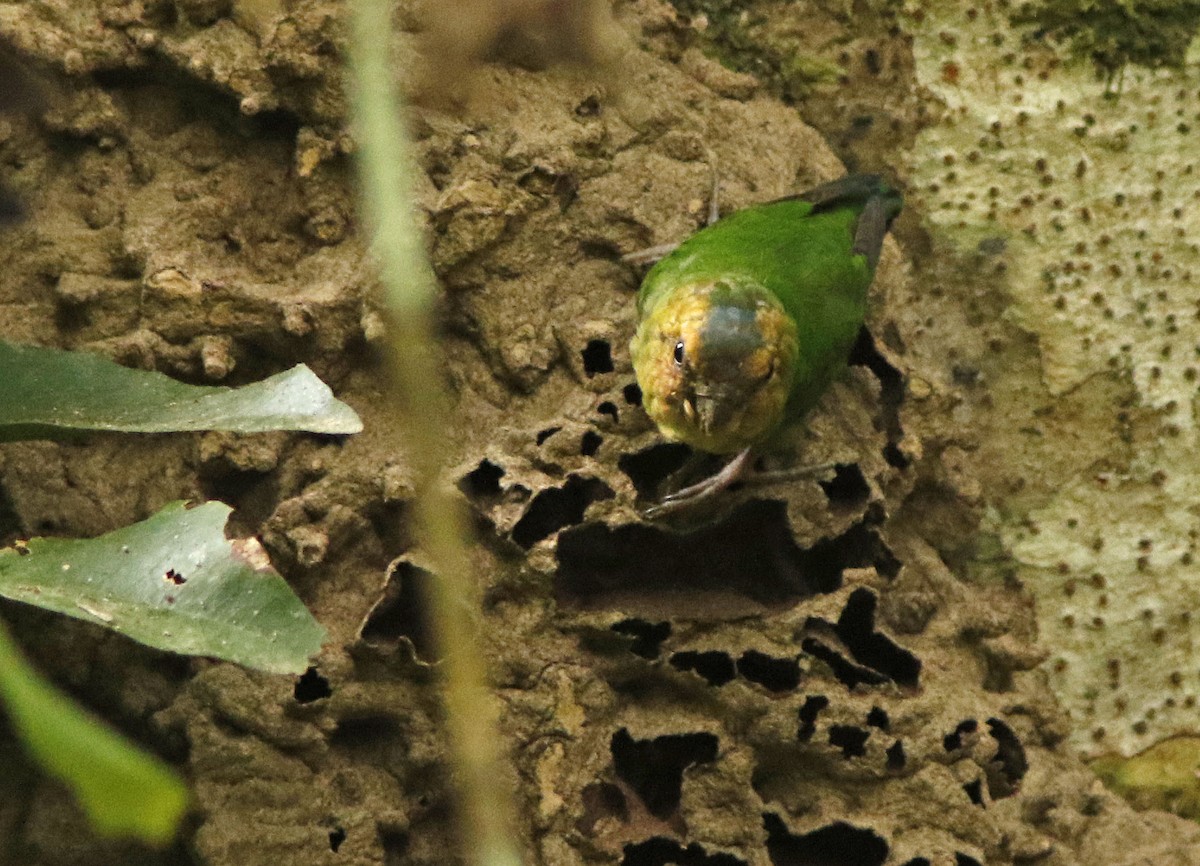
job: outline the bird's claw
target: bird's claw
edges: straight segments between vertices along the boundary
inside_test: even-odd
[[[798,480],[836,470],[838,464],[832,462],[776,471],[753,471],[753,454],[750,448],[740,453],[719,472],[699,482],[665,496],[656,504],[645,509],[641,513],[645,520],[656,520],[687,510],[700,503],[711,498],[739,482],[750,484],[766,484]]]
[[[771,484],[798,480],[824,474],[831,471],[836,471],[839,464],[835,462],[816,464],[788,469],[755,472],[743,479],[745,483],[762,484]]]
[[[642,515],[647,519],[656,519],[691,508],[695,505],[712,497],[746,477],[752,468],[754,454],[752,448],[746,448],[717,473],[697,483],[681,489],[664,497],[658,504],[645,510]]]
[[[643,517],[648,520],[655,520],[690,509],[699,502],[709,498],[723,488],[719,484],[711,483],[716,475],[704,481],[663,497],[658,503],[645,509],[641,512]]]

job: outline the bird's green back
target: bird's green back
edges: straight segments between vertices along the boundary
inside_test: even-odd
[[[644,317],[676,286],[732,276],[757,281],[777,297],[797,325],[799,358],[787,412],[794,415],[809,409],[844,365],[865,317],[867,292],[874,274],[866,255],[853,251],[857,222],[867,199],[863,196],[819,206],[796,197],[743,209],[698,232],[655,266],[647,276],[638,295],[638,312]]]

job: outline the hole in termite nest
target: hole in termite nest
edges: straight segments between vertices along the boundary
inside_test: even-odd
[[[903,400],[903,374],[885,358],[879,350],[873,337],[867,328],[862,327],[848,359],[848,364],[864,366],[880,381],[882,388],[881,400],[886,407],[895,410]]]
[[[380,644],[393,644],[403,640],[410,642],[416,655],[421,661],[434,662],[438,660],[425,606],[433,575],[409,562],[399,562],[392,569],[381,597],[371,609],[361,629],[360,637],[365,643]]]
[[[328,680],[318,672],[317,667],[309,667],[296,681],[294,688],[294,699],[301,704],[308,703],[332,696],[332,690]]]
[[[476,498],[491,496],[499,496],[501,492],[500,479],[505,475],[505,470],[500,466],[487,459],[482,459],[475,468],[462,477],[458,485],[460,490],[469,497]]]
[[[953,732],[946,734],[943,738],[943,746],[945,751],[950,752],[963,748],[964,744],[964,738],[975,733],[978,729],[978,724],[976,720],[972,719],[962,721],[958,724]]]
[[[633,483],[640,498],[651,499],[656,496],[659,486],[671,475],[682,467],[692,452],[688,446],[677,443],[658,443],[631,454],[623,454],[618,459],[618,468],[628,476]]]
[[[834,477],[828,481],[818,481],[832,507],[842,510],[854,510],[866,503],[870,495],[870,487],[858,464],[836,464]]]
[[[976,779],[961,785],[972,804],[980,807],[984,807],[983,790],[983,784],[981,779]]]
[[[828,737],[830,744],[841,749],[844,759],[866,755],[866,743],[870,736],[870,732],[856,726],[848,725],[832,725],[829,730]]]
[[[690,671],[696,673],[712,686],[720,686],[732,681],[736,676],[734,660],[727,653],[715,650],[711,651],[683,651],[674,653],[670,660],[671,665],[680,671]]]
[[[683,533],[640,522],[617,525],[596,522],[564,529],[557,538],[556,594],[562,605],[593,608],[632,605],[621,609],[641,613],[645,604],[663,618],[686,604],[686,615],[725,618],[751,613],[751,605],[770,606],[787,605],[815,594],[833,592],[841,586],[843,573],[847,568],[888,567],[885,557],[891,556],[874,529],[864,519],[833,538],[823,539],[804,550],[794,540],[785,502],[774,500],[749,500],[738,505],[720,521]],[[854,677],[872,684],[891,677],[904,686],[914,684],[919,663],[906,651],[872,630],[861,634],[859,619],[866,617],[868,629],[873,625],[875,594],[852,594],[838,626],[824,624],[838,633],[861,665],[877,669]]]
[[[836,678],[851,689],[860,684],[874,685],[890,680],[902,686],[915,687],[918,683],[922,663],[916,656],[874,628],[877,597],[871,590],[860,587],[851,593],[835,626],[820,618],[810,618],[805,625],[813,634],[802,641],[802,649],[829,665]],[[849,651],[853,661],[849,660],[821,637],[821,632],[830,629],[844,648]]]
[[[895,443],[889,442],[884,446],[883,453],[886,462],[894,468],[901,469],[905,469],[911,464],[911,460],[905,455]]]
[[[888,677],[863,665],[856,664],[821,641],[814,638],[805,638],[800,645],[803,651],[828,665],[835,678],[849,689],[852,690],[861,685],[877,685],[887,682]]]
[[[776,658],[754,650],[748,650],[737,660],[737,670],[740,675],[751,682],[761,685],[769,691],[776,693],[791,691],[798,687],[801,677],[799,663],[793,658]]]
[[[849,358],[849,364],[865,366],[879,380],[881,387],[880,399],[885,429],[888,441],[883,450],[885,459],[893,468],[906,469],[912,461],[902,452],[897,444],[904,438],[900,422],[899,408],[904,398],[904,375],[884,357],[868,329],[864,327],[860,331]]]
[[[562,486],[544,489],[537,494],[512,530],[512,539],[524,549],[528,549],[538,542],[569,526],[580,523],[589,505],[595,502],[613,497],[613,490],[599,479],[571,474]]]
[[[588,784],[582,791],[580,799],[584,811],[575,824],[575,829],[585,835],[593,835],[597,822],[613,819],[623,823],[629,820],[629,810],[625,795],[617,785],[610,782],[599,781]]]
[[[381,744],[400,736],[403,730],[401,720],[384,712],[377,712],[371,714],[338,719],[335,728],[328,734],[329,745],[339,750],[362,753],[371,753],[381,748]]]
[[[581,437],[580,450],[581,455],[589,457],[594,456],[598,451],[603,441],[603,437],[593,431],[585,431]]]
[[[611,348],[607,340],[593,339],[588,342],[585,348],[581,352],[585,374],[590,378],[597,374],[613,372],[614,367],[611,355]]]
[[[805,702],[798,711],[799,723],[797,738],[803,742],[810,741],[816,730],[816,721],[821,711],[828,707],[830,702],[825,695],[811,695],[806,697]]]
[[[986,723],[991,734],[997,745],[997,752],[987,775],[988,792],[993,800],[1001,799],[1017,793],[1020,783],[1028,769],[1028,760],[1022,744],[1011,728],[1001,720],[991,717]]]
[[[606,399],[597,405],[597,413],[611,417],[613,423],[619,423],[619,410],[615,403]]]
[[[657,658],[661,650],[661,644],[671,635],[671,625],[667,622],[650,622],[636,618],[629,618],[616,623],[610,627],[614,632],[632,637],[633,641],[630,647],[630,651],[639,656],[648,659]]]
[[[383,863],[389,865],[405,862],[409,844],[409,833],[397,827],[380,827],[378,831],[378,839],[383,852]],[[425,805],[424,798],[418,798],[419,805]]]
[[[804,834],[791,834],[782,819],[774,813],[764,813],[763,822],[768,835],[767,842],[768,855],[773,866],[881,866],[887,859],[889,847],[885,840],[873,830],[856,827],[841,820]]]
[[[632,788],[652,815],[664,819],[676,812],[680,804],[684,771],[693,764],[713,762],[718,753],[718,737],[706,732],[665,735],[645,740],[634,739],[624,727],[612,736],[611,745],[614,767],[618,777]]]
[[[562,604],[583,607],[611,607],[627,603],[655,608],[671,603],[686,605],[694,616],[703,595],[722,616],[736,615],[735,604],[738,598],[760,605],[781,605],[836,588],[841,578],[841,569],[829,569],[819,550],[803,551],[793,540],[784,503],[775,501],[750,501],[738,507],[723,521],[682,535],[642,523],[611,526],[598,522],[570,528],[558,535],[556,593]]]
[[[722,852],[707,853],[704,847],[694,842],[685,846],[676,840],[660,836],[656,836],[644,841],[625,845],[621,866],[747,866],[746,861],[733,855]]]

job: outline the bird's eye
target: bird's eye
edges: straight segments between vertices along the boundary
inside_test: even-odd
[[[680,340],[675,344],[673,356],[676,366],[682,366],[684,359],[685,346],[684,341]]]

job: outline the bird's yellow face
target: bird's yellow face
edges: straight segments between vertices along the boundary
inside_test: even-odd
[[[798,352],[796,326],[774,296],[758,286],[721,279],[679,286],[645,312],[630,347],[645,410],[668,439],[680,441],[702,451],[718,454],[734,453],[766,439],[781,423],[795,373]]]

